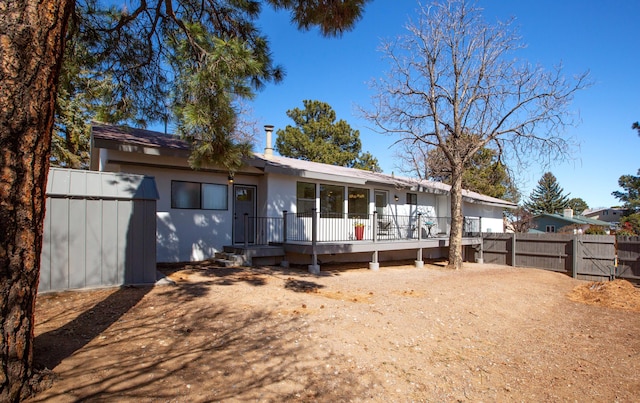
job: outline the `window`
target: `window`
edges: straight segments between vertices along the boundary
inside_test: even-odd
[[[367,219],[369,212],[369,190],[364,188],[356,188],[348,187],[348,208],[349,218]]]
[[[547,225],[546,228],[546,232],[549,233],[554,233],[556,232],[555,227],[554,225]]]
[[[320,210],[322,218],[342,217],[344,210],[344,187],[342,186],[320,184]]]
[[[296,197],[297,195],[297,213],[307,215],[311,214],[313,209],[316,208],[316,185],[313,183],[297,182]]]
[[[406,196],[406,204],[411,205],[417,205],[417,194],[413,193],[407,193]]]
[[[178,209],[195,209],[218,210],[228,210],[228,189],[227,185],[223,185],[193,182],[176,181],[172,181],[171,186],[171,207]]]

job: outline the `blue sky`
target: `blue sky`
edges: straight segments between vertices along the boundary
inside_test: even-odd
[[[620,0],[606,1],[584,0],[489,1],[485,0],[477,3],[487,21],[506,20],[513,17],[527,48],[518,52],[518,57],[550,68],[562,61],[566,75],[578,74],[589,69],[594,86],[576,95],[571,109],[580,115],[581,122],[577,127],[567,129],[566,135],[577,140],[579,147],[567,162],[558,162],[548,166],[531,166],[525,171],[517,173],[517,179],[524,198],[528,196],[545,171],[552,171],[565,191],[573,197],[581,197],[593,208],[620,204],[610,193],[618,189],[618,177],[625,174],[636,174],[640,166],[640,137],[630,128],[633,122],[640,120],[640,0]],[[396,138],[376,133],[369,128],[371,124],[359,116],[357,105],[367,107],[373,94],[368,85],[371,80],[382,76],[389,68],[378,49],[383,40],[406,34],[405,25],[418,6],[415,0],[375,0],[368,5],[363,18],[354,30],[339,38],[322,38],[316,31],[300,32],[290,24],[288,14],[265,9],[259,24],[269,39],[275,62],[285,67],[286,77],[279,85],[272,84],[258,93],[251,106],[259,124],[273,124],[277,130],[294,123],[285,115],[287,110],[301,106],[304,99],[325,101],[335,109],[338,119],[343,119],[360,132],[363,151],[369,151],[377,158],[384,172],[399,172],[392,145]],[[265,143],[259,143],[255,150],[261,152]]]

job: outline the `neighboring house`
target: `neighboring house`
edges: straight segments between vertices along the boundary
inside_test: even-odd
[[[609,223],[615,228],[619,223],[621,218],[626,214],[628,210],[623,208],[600,208],[598,209],[593,209],[587,210],[582,214],[586,217],[602,221]]]
[[[157,132],[94,123],[91,141],[91,170],[121,172],[153,176],[158,187],[157,216],[157,261],[162,262],[195,261],[211,258],[226,247],[242,245],[281,245],[289,262],[304,262],[319,257],[323,261],[339,260],[341,255],[359,253],[376,261],[379,250],[388,254],[383,257],[390,260],[401,256],[390,251],[407,250],[421,260],[422,247],[428,249],[428,257],[446,254],[450,224],[450,186],[441,183],[416,180],[362,170],[304,161],[273,155],[270,140],[272,127],[268,128],[266,152],[247,159],[243,168],[232,174],[216,167],[204,167],[196,171],[188,166],[189,146],[180,139]],[[464,190],[463,205],[466,232],[503,232],[503,209],[517,207],[513,203]],[[364,230],[355,231],[356,224],[364,226]],[[468,243],[477,242],[477,238],[469,238]]]
[[[601,226],[609,229],[609,223],[579,215],[575,216],[574,217],[572,209],[565,209],[562,215],[558,214],[549,214],[545,213],[534,216],[533,220],[535,227],[535,229],[529,232],[541,232],[554,233],[559,232],[562,228],[567,227],[571,228],[576,233],[583,233],[592,226]]]

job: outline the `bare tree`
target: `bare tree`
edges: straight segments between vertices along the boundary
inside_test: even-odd
[[[508,231],[512,231],[516,233],[527,233],[531,229],[535,229],[537,227],[533,219],[534,218],[533,214],[523,207],[520,206],[516,209],[508,212],[505,217],[505,225]]]
[[[382,49],[390,64],[390,71],[372,85],[378,94],[374,97],[372,110],[364,112],[381,132],[398,136],[398,142],[439,148],[451,164],[451,204],[452,226],[450,236],[449,268],[458,269],[462,264],[462,178],[466,162],[482,147],[491,147],[500,154],[510,151],[516,159],[544,156],[555,159],[565,157],[570,150],[570,142],[561,135],[564,125],[573,124],[568,108],[575,92],[587,86],[588,72],[568,80],[563,76],[561,66],[549,71],[514,58],[512,53],[522,47],[519,37],[509,22],[490,25],[484,21],[479,10],[465,1],[448,0],[444,4],[420,5],[416,13],[417,21],[407,24],[408,34],[383,44]],[[470,134],[477,140],[469,142]]]

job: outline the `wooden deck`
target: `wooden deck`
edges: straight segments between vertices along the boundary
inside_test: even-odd
[[[377,264],[377,252],[400,251],[416,251],[417,260],[421,260],[422,252],[431,249],[447,248],[449,244],[449,237],[430,237],[422,239],[382,240],[375,241],[371,240],[356,240],[336,242],[316,242],[315,245],[311,242],[292,241],[280,244],[262,245],[235,245],[225,247],[225,251],[245,256],[253,265],[266,264],[275,264],[288,261],[287,255],[307,255],[314,258],[320,255],[338,255],[370,253],[373,257],[372,262]],[[463,246],[481,245],[482,237],[467,237],[462,238]]]

